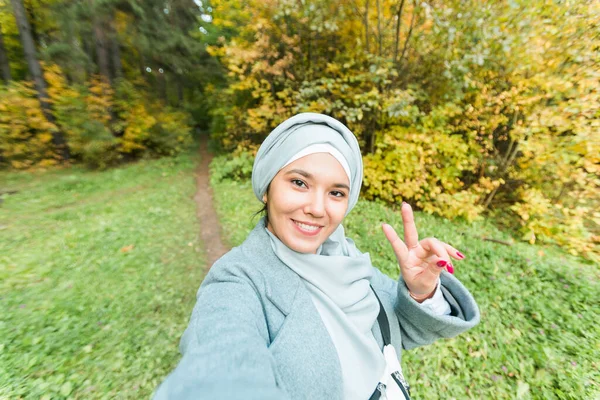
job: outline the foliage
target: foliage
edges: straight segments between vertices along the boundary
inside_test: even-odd
[[[228,180],[241,181],[250,180],[252,172],[254,159],[254,155],[246,150],[243,146],[239,146],[231,155],[222,155],[214,158],[211,163],[210,167],[211,171],[210,178],[212,183],[216,183]]]
[[[185,112],[173,110],[158,103],[147,102],[144,98],[143,93],[135,88],[131,83],[122,81],[117,89],[115,107],[117,113],[123,121],[124,133],[119,139],[119,151],[123,153],[134,154],[147,152],[152,155],[172,155],[182,151],[191,144],[191,131],[189,117]]]
[[[213,1],[218,25],[231,29],[227,21],[240,21],[234,36],[208,48],[228,70],[229,84],[225,90],[211,90],[214,100],[212,137],[224,150],[259,144],[278,123],[300,111],[322,112],[343,121],[357,135],[365,155],[365,196],[395,204],[406,200],[428,213],[471,220],[491,215],[516,230],[528,241],[542,240],[566,246],[572,252],[593,258],[599,255],[600,218],[596,210],[600,204],[599,141],[595,139],[600,119],[600,62],[598,26],[600,11],[598,4],[578,0],[571,4],[544,1],[479,3],[471,1],[429,2],[364,2],[364,6],[355,1],[255,2],[241,14],[234,0]]]
[[[92,78],[88,85],[68,85],[66,79],[57,65],[51,65],[46,68],[45,77],[49,86],[48,91],[54,110],[54,115],[60,128],[65,132],[69,147],[74,158],[93,168],[104,168],[116,164],[120,158],[116,148],[117,142],[111,131],[111,116],[110,112],[113,100],[113,93],[111,87],[98,76]]]
[[[204,274],[202,256],[197,240],[198,226],[195,217],[195,205],[191,199],[194,192],[193,161],[187,154],[157,160],[145,161],[101,172],[90,172],[79,167],[43,172],[0,172],[4,192],[0,212],[0,304],[0,398],[55,399],[77,398],[94,399],[116,398],[133,399],[147,398],[178,361],[177,343],[187,323],[197,289]]]
[[[0,106],[5,111],[0,122],[0,135],[5,138],[1,150],[2,159],[13,168],[43,167],[56,164],[59,160],[53,151],[51,131],[59,129],[64,132],[72,157],[71,161],[82,162],[89,167],[102,169],[114,165],[123,160],[151,156],[174,155],[187,149],[191,143],[191,120],[187,113],[167,107],[159,101],[151,102],[145,99],[144,92],[125,80],[116,84],[116,90],[100,76],[93,76],[90,81],[82,85],[75,84],[69,85],[65,76],[57,65],[48,65],[45,69],[45,78],[48,84],[48,92],[53,109],[54,124],[48,122],[42,113],[34,92],[28,84],[12,83],[5,89],[0,89]]]
[[[46,119],[41,108],[32,85],[28,83],[11,82],[6,86],[0,86],[0,165],[18,169],[29,168],[33,166],[47,167],[56,164],[58,160],[52,141],[52,132],[56,130],[57,126]]]
[[[47,126],[41,127],[40,116],[35,116],[34,92],[17,89],[19,98],[9,97],[8,88],[2,88],[1,107],[7,101],[15,101],[14,105],[6,105],[7,119],[19,120],[19,130],[14,132],[0,155],[1,167],[24,168],[81,162],[92,168],[105,168],[123,162],[149,156],[172,155],[184,149],[191,142],[192,126],[206,128],[208,103],[203,93],[205,84],[220,83],[222,72],[206,51],[206,40],[216,41],[216,35],[205,35],[198,30],[201,18],[210,17],[210,12],[204,7],[182,0],[165,2],[154,0],[141,1],[95,0],[76,2],[65,0],[23,0],[37,54],[32,57],[44,66],[44,83],[48,88],[52,109],[46,111]],[[0,26],[6,54],[13,79],[27,86],[28,70],[10,2],[0,0]],[[26,99],[30,99],[27,108],[31,109],[30,122],[25,119],[21,108]],[[53,142],[45,141],[50,124]],[[64,136],[66,144],[58,146]]]
[[[600,330],[597,323],[600,307],[598,296],[600,273],[599,265],[589,264],[559,249],[521,243],[509,247],[482,239],[488,237],[507,241],[510,237],[487,222],[464,223],[417,212],[416,221],[421,237],[434,236],[450,243],[466,255],[465,260],[456,264],[456,275],[473,294],[481,310],[482,320],[477,327],[453,339],[440,341],[432,345],[403,353],[402,364],[415,398],[432,399],[445,398],[468,399],[592,399],[600,396],[599,349],[595,344],[600,341]],[[361,200],[344,221],[346,232],[363,252],[368,252],[374,265],[393,278],[397,278],[399,272],[393,252],[381,231],[381,222],[385,221],[396,227],[401,235],[402,226],[400,213],[381,203]],[[252,216],[262,205],[254,198],[250,182],[223,181],[213,184],[217,210],[227,239],[232,246],[239,245],[259,219]]]

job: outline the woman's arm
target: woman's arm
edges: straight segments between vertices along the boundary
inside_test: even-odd
[[[155,392],[154,400],[173,399],[179,400],[192,399],[288,399],[287,394],[281,391],[276,385],[273,357],[268,349],[268,331],[260,300],[252,282],[240,271],[233,268],[218,268],[214,265],[200,288],[190,322],[181,340],[180,349],[183,356],[176,368]]]
[[[402,339],[402,348],[409,349],[429,344],[440,338],[451,338],[473,327],[479,322],[480,316],[478,307],[469,291],[453,276],[448,273],[442,273],[440,277],[442,292],[451,309],[451,315],[438,315],[431,310],[412,299],[402,277],[395,281],[376,269],[371,283],[375,290],[385,292],[390,300],[399,323]]]

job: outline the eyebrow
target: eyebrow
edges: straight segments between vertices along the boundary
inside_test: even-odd
[[[313,175],[306,171],[299,169],[293,169],[286,172],[285,175],[293,174],[295,173],[305,177],[305,178],[309,179],[313,179],[314,177]],[[333,186],[337,188],[343,188],[349,191],[350,191],[350,187],[348,185],[341,183],[335,183]]]

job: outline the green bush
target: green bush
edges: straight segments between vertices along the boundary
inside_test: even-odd
[[[11,82],[7,85],[0,85],[0,166],[17,169],[24,169],[36,166],[43,167],[54,165],[59,161],[52,142],[52,135],[58,129],[56,125],[49,122],[44,115],[35,91],[30,83]]]
[[[254,159],[254,155],[248,151],[241,148],[239,148],[231,154],[227,155],[221,155],[213,159],[210,166],[211,174],[211,183],[216,183],[228,180],[243,181],[251,178]]]

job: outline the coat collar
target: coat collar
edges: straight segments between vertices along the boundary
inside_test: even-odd
[[[265,218],[263,217],[249,234],[247,238],[241,246],[242,251],[248,258],[252,258],[255,264],[260,267],[260,272],[264,275],[265,289],[265,294],[274,305],[286,316],[291,312],[294,302],[303,288],[304,289],[305,299],[309,299],[307,290],[302,284],[301,278],[278,258],[272,249],[269,236],[265,230]],[[380,347],[383,347],[383,341],[380,329],[378,323],[375,323],[372,330],[374,336]]]
[[[260,266],[260,271],[264,276],[266,284],[265,291],[266,295],[271,301],[286,317],[290,312],[295,299],[302,282],[299,276],[280,260],[276,255],[272,249],[269,236],[265,230],[265,219],[263,216],[241,246],[242,252],[247,256],[254,259],[255,265]]]

